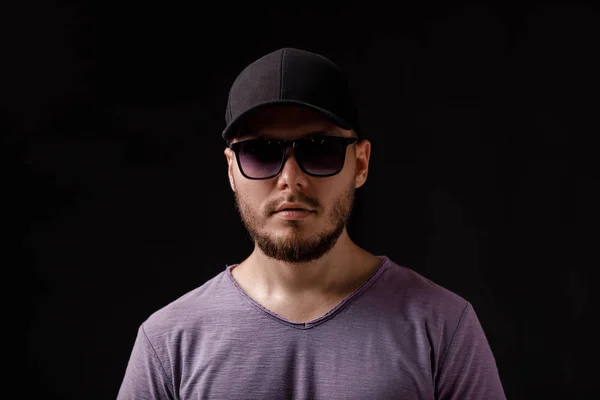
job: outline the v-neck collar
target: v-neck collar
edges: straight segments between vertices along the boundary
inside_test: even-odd
[[[273,312],[261,305],[245,292],[238,283],[232,274],[232,269],[240,264],[234,264],[226,266],[226,274],[233,286],[246,301],[268,316],[284,324],[297,329],[308,329],[318,325],[328,320],[335,315],[351,301],[359,296],[378,279],[391,260],[386,256],[380,255],[381,263],[369,279],[368,279],[350,294],[325,314],[313,320],[306,322],[292,322]]]

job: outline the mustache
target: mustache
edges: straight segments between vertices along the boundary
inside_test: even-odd
[[[275,212],[279,204],[290,202],[288,203],[295,203],[306,206],[307,208],[314,209],[319,209],[319,202],[300,193],[296,193],[289,196],[279,199],[271,201],[267,204],[267,209],[270,214]]]
[[[268,216],[269,215],[274,213],[279,205],[286,202],[292,203],[296,203],[307,206],[307,208],[316,209],[318,210],[320,208],[320,204],[318,201],[311,198],[300,193],[298,193],[279,199],[273,200],[267,203],[266,208]],[[240,204],[242,200],[237,192],[234,192],[234,209],[239,213],[241,213],[240,206],[243,204]]]

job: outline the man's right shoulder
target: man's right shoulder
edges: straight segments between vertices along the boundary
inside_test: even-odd
[[[223,287],[227,280],[226,271],[223,271],[201,285],[189,291],[151,314],[142,324],[143,331],[151,342],[156,338],[174,335],[194,327],[198,328],[210,322],[218,308],[223,303],[216,300],[219,297],[226,296],[227,291]]]

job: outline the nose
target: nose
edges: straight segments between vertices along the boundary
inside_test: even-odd
[[[279,186],[291,186],[289,187],[305,186],[308,180],[308,176],[302,171],[296,159],[293,147],[289,147],[286,151],[286,157],[281,171],[277,178]]]

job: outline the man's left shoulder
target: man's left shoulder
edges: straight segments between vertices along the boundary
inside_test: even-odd
[[[391,295],[398,298],[404,307],[414,312],[419,312],[421,315],[437,319],[441,317],[447,318],[453,316],[459,318],[465,311],[469,305],[468,301],[463,297],[455,292],[437,283],[413,269],[409,267],[400,265],[390,260],[383,282],[386,286],[385,291]]]

